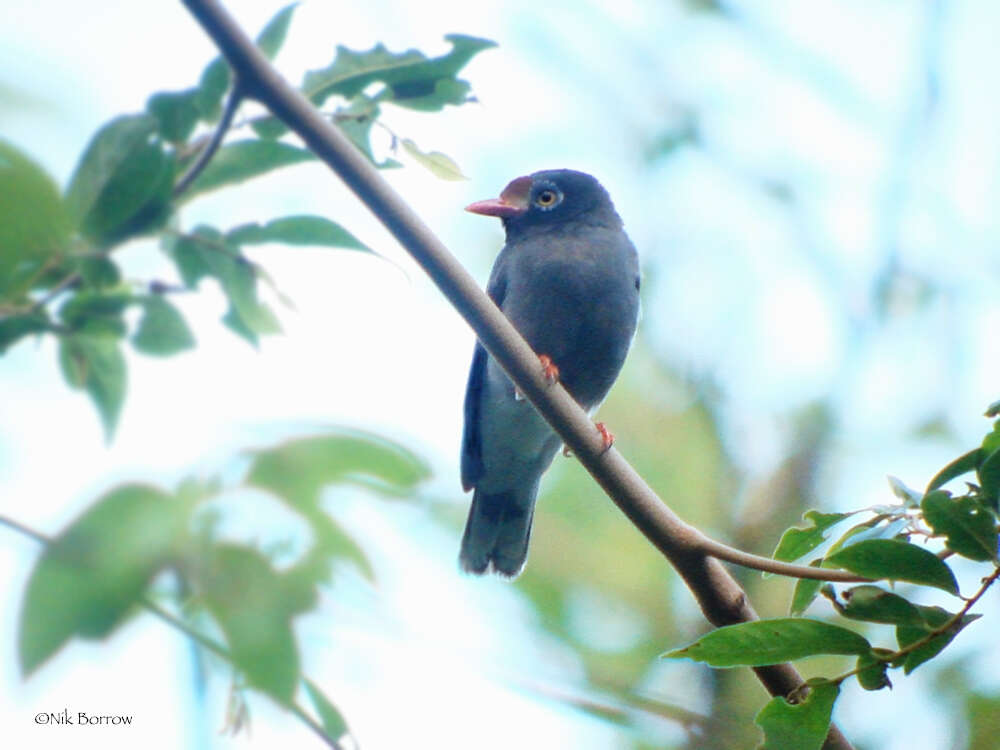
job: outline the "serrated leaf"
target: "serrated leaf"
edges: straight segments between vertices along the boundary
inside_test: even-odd
[[[201,113],[199,107],[200,88],[192,88],[187,90],[172,92],[160,92],[151,96],[147,101],[146,110],[156,118],[158,131],[164,140],[174,143],[185,143],[193,132]]]
[[[906,581],[940,588],[958,596],[958,585],[954,575],[946,563],[927,550],[910,543],[893,539],[875,539],[862,541],[851,545],[826,558],[828,564],[844,568],[867,578]]]
[[[407,153],[436,176],[444,180],[455,181],[468,179],[461,171],[457,164],[449,156],[437,151],[425,153],[421,151],[411,139],[402,139],[401,144]]]
[[[70,232],[71,221],[55,183],[44,170],[25,154],[11,144],[0,139],[0,295],[7,287],[14,268],[26,263],[37,269],[48,258],[64,251]]]
[[[773,698],[757,715],[754,721],[764,731],[765,739],[759,750],[820,750],[829,730],[833,707],[839,694],[839,683],[824,682],[812,686],[809,693],[803,701],[793,705],[781,696]]]
[[[126,363],[120,349],[118,336],[98,335],[81,332],[60,336],[59,355],[60,364],[67,383],[74,388],[81,388],[87,391],[98,410],[107,441],[113,436],[125,397],[127,382],[127,372]]]
[[[298,245],[316,245],[347,248],[369,251],[371,250],[340,225],[321,216],[306,215],[284,217],[272,220],[263,225],[256,223],[242,225],[231,230],[226,235],[226,241],[236,245],[274,242]]]
[[[281,9],[268,23],[256,38],[256,44],[263,54],[269,59],[273,59],[280,50],[284,42],[292,16],[299,3],[294,2]]]
[[[963,455],[951,462],[938,472],[932,479],[928,485],[926,493],[929,493],[941,487],[951,480],[976,469],[981,460],[981,449],[977,448]]]
[[[786,530],[783,534],[773,554],[774,559],[787,562],[792,562],[801,558],[822,544],[828,538],[825,532],[830,528],[852,514],[848,513],[824,513],[814,510],[807,510],[802,517],[809,524],[802,528],[793,527]]]
[[[75,635],[86,638],[103,638],[123,621],[139,602],[152,577],[172,559],[184,524],[183,508],[159,489],[145,485],[125,485],[107,493],[48,545],[31,574],[24,594],[19,623],[18,653],[23,674],[30,674]]]
[[[316,599],[315,589],[290,584],[286,576],[276,571],[265,557],[251,548],[233,544],[218,544],[213,548],[202,566],[195,571],[197,586],[209,610],[222,629],[235,664],[245,675],[250,685],[263,691],[284,705],[291,703],[300,676],[299,656],[291,622],[294,616],[313,607]]]
[[[184,195],[185,201],[196,195],[223,187],[240,183],[282,167],[315,159],[312,152],[279,141],[259,140],[245,140],[223,145]]]
[[[336,741],[349,732],[348,725],[340,712],[325,695],[316,684],[307,678],[304,678],[303,683],[307,693],[319,717],[325,733],[328,738]]]
[[[707,634],[688,646],[665,654],[665,658],[687,658],[706,663],[714,667],[765,666],[822,654],[836,654],[857,655],[870,652],[871,646],[866,639],[853,631],[817,620],[802,618],[774,618],[721,627]]]
[[[137,299],[144,311],[137,330],[132,339],[133,346],[138,350],[154,356],[169,356],[194,347],[195,340],[180,311],[160,295],[148,295]]]
[[[947,547],[962,556],[973,560],[984,561],[997,559],[998,535],[996,519],[976,498],[967,496],[952,498],[947,491],[937,490],[926,495],[921,505],[925,520],[936,533],[945,535]]]
[[[835,598],[831,599],[839,613],[851,619],[877,623],[892,624],[920,625],[924,622],[923,617],[917,606],[900,596],[873,585],[866,585],[853,586],[841,593],[843,604]]]
[[[396,103],[406,107],[409,100],[417,103],[419,109],[432,109],[428,98],[435,93],[439,81],[453,79],[475,54],[497,45],[491,41],[452,33],[444,38],[453,46],[451,52],[436,58],[428,58],[422,53],[413,49],[400,53],[390,53],[382,43],[368,51],[356,52],[338,45],[334,61],[325,68],[307,73],[301,90],[318,106],[334,93],[350,100],[371,84],[381,82],[387,87],[381,98],[390,98]],[[455,97],[453,89],[442,91],[441,103],[434,108],[439,109]]]

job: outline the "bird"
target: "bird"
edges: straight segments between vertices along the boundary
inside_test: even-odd
[[[638,256],[606,189],[591,175],[568,169],[538,171],[512,180],[497,198],[471,203],[466,211],[501,219],[507,239],[493,266],[486,291],[536,353],[548,382],[560,381],[579,405],[592,414],[604,399],[624,364],[638,322],[640,279]],[[509,579],[517,578],[526,563],[535,503],[541,478],[561,447],[561,439],[520,394],[499,365],[478,341],[474,349],[464,402],[464,427],[461,448],[461,479],[464,490],[474,492],[459,554],[459,566],[471,575],[492,572]],[[599,423],[606,448],[614,437]]]

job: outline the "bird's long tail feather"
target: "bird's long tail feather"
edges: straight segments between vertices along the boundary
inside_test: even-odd
[[[477,489],[474,493],[469,515],[463,537],[459,559],[461,567],[467,572],[480,575],[491,570],[510,578],[516,577],[524,566],[527,556],[537,485],[530,488],[530,497],[521,492],[510,491],[494,494],[486,494]]]

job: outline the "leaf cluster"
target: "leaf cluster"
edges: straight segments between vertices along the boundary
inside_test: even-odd
[[[102,495],[46,545],[28,580],[19,615],[18,655],[23,673],[32,674],[73,638],[106,639],[143,608],[163,614],[157,598],[178,613],[183,627],[237,670],[241,684],[262,692],[283,705],[292,706],[301,685],[334,741],[347,729],[341,716],[317,686],[304,678],[293,620],[317,606],[319,587],[332,581],[332,566],[346,561],[371,580],[375,573],[360,546],[321,508],[323,490],[335,485],[362,487],[390,497],[411,492],[429,473],[422,460],[397,444],[363,433],[331,430],[252,452],[248,471],[234,488],[215,480],[188,478],[173,490],[137,483],[124,484]],[[216,502],[222,495],[251,489],[263,493],[308,523],[310,544],[291,564],[276,565],[274,550],[263,549],[251,539],[234,540],[217,532],[223,521]],[[205,633],[208,624],[221,636],[221,646]],[[173,582],[168,594],[156,583],[165,577]]]
[[[847,527],[834,539],[831,532],[859,513],[823,513],[812,509],[804,514],[806,525],[784,531],[773,558],[788,562],[807,560],[811,566],[846,570],[873,581],[838,591],[831,585],[807,578],[797,581],[790,606],[791,617],[771,618],[719,628],[687,646],[665,654],[670,658],[687,658],[720,668],[773,665],[817,655],[843,655],[856,657],[855,667],[841,675],[810,680],[800,695],[773,698],[759,713],[755,722],[764,730],[766,750],[807,750],[820,748],[828,731],[832,711],[843,682],[853,676],[864,690],[878,690],[892,686],[888,671],[901,668],[905,675],[937,656],[969,624],[980,617],[969,611],[1000,576],[998,564],[998,489],[996,471],[1000,461],[1000,419],[978,447],[949,463],[932,479],[922,494],[890,476],[890,486],[898,502],[866,510],[870,517]],[[894,626],[895,648],[877,647],[855,630],[801,615],[821,593],[837,614],[850,621]],[[963,601],[954,611],[911,601],[911,597],[874,584],[881,580],[937,588]],[[968,598],[961,597],[957,578],[948,560],[955,555],[972,562],[990,564],[993,571],[984,576],[978,590]],[[977,483],[967,482],[965,492],[955,495],[942,487],[968,473],[975,473]],[[936,554],[927,547],[930,543],[941,547]]]
[[[61,190],[34,160],[11,143],[0,141],[0,356],[27,336],[52,335],[58,342],[58,361],[68,386],[85,391],[97,407],[108,440],[114,433],[127,392],[126,346],[147,356],[166,357],[193,349],[196,339],[174,297],[197,290],[205,278],[217,285],[229,302],[222,323],[256,347],[261,336],[280,331],[279,321],[259,285],[275,286],[265,270],[247,256],[246,247],[267,243],[320,246],[364,251],[368,248],[343,227],[325,216],[292,215],[228,229],[206,226],[182,229],[180,209],[208,192],[234,186],[281,168],[315,159],[311,151],[278,139],[286,129],[270,116],[241,125],[251,135],[226,142],[214,152],[212,128],[222,137],[230,119],[222,117],[227,99],[238,107],[241,98],[232,72],[221,56],[207,64],[197,83],[188,89],[152,94],[142,112],[117,116],[98,129],[85,148],[65,189]],[[381,45],[364,53],[339,47],[331,65],[308,74],[302,87],[317,104],[340,101],[331,117],[371,160],[370,131],[386,102],[428,112],[471,100],[469,84],[456,76],[472,57],[494,43],[451,34],[452,52],[432,59],[414,50],[393,54]],[[181,284],[158,279],[126,280],[117,253],[129,241],[154,238],[175,268]],[[295,10],[294,4],[281,9],[257,36],[258,47],[271,59],[281,50]],[[406,153],[444,179],[461,179],[461,171],[445,154],[422,152],[410,139],[401,139]],[[198,163],[203,150],[212,157],[203,165]]]

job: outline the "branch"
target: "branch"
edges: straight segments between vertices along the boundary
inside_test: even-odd
[[[233,86],[229,93],[218,123],[208,142],[199,154],[196,160],[188,170],[178,181],[172,190],[172,195],[175,199],[188,189],[202,172],[221,145],[225,135],[230,128],[236,112],[245,95],[244,89],[239,75],[235,75]]]
[[[213,40],[245,86],[247,95],[256,98],[297,134],[345,183],[418,262],[473,329],[484,346],[628,518],[673,564],[696,598],[708,621],[719,626],[758,619],[744,592],[714,556],[740,563],[766,564],[773,572],[789,572],[784,565],[743,553],[707,539],[701,532],[681,520],[656,494],[615,449],[606,450],[593,422],[560,384],[549,386],[530,347],[452,254],[339,130],[324,119],[311,103],[280,76],[217,0],[182,0]],[[759,679],[772,695],[787,695],[802,685],[802,678],[790,664],[754,668]],[[824,748],[845,750],[852,747],[833,725]],[[792,565],[797,575],[816,577],[816,571]],[[833,578],[827,570],[823,578]]]

